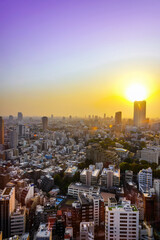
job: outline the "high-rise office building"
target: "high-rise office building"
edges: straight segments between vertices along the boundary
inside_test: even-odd
[[[18,112],[18,121],[22,121],[23,120],[23,116],[22,112]]]
[[[12,131],[11,129],[10,136],[10,148],[12,148],[16,149],[18,145],[18,135],[17,130],[15,127]]]
[[[19,124],[18,127],[18,133],[19,137],[24,137],[25,135],[25,125],[23,124]]]
[[[146,119],[146,101],[135,101],[134,104],[134,125],[136,126],[140,126],[144,124]]]
[[[4,121],[2,117],[0,117],[0,144],[4,144]]]
[[[119,240],[123,239],[138,240],[139,230],[139,212],[135,206],[131,205],[130,201],[125,200],[119,205],[116,204],[116,200],[114,198],[110,198],[108,201],[108,205],[105,210],[105,240],[115,240],[113,239]]]
[[[46,131],[48,127],[48,117],[45,116],[43,117],[42,118],[43,131]]]
[[[3,238],[7,238],[10,237],[10,224],[11,214],[14,212],[15,208],[15,188],[13,187],[6,187],[0,196],[0,231],[4,232],[3,233]]]
[[[122,112],[116,112],[115,115],[115,123],[116,125],[120,125],[122,122]]]

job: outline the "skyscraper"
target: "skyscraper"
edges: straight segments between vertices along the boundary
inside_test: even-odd
[[[115,115],[115,123],[116,125],[120,125],[122,122],[122,112],[116,112]]]
[[[43,131],[46,131],[48,127],[48,117],[45,116],[43,117],[42,118]]]
[[[23,114],[20,112],[18,112],[18,121],[22,121],[23,119]]]
[[[23,124],[19,124],[18,127],[18,133],[19,137],[24,137],[25,135],[25,125]]]
[[[12,131],[11,129],[10,136],[10,147],[16,149],[18,145],[18,135],[17,130],[15,127]]]
[[[6,238],[10,237],[10,221],[11,215],[14,211],[15,209],[15,188],[13,187],[6,187],[0,196],[0,231],[4,232],[3,233],[3,237]]]
[[[4,121],[2,117],[0,117],[0,144],[4,144]]]
[[[145,123],[146,117],[146,101],[135,101],[134,104],[134,124],[135,126],[139,126],[143,125],[144,121]]]

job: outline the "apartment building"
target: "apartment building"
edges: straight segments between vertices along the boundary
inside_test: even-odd
[[[105,212],[105,240],[138,240],[139,234],[139,212],[135,206],[131,205],[130,201],[128,201],[124,200],[120,205],[116,204],[116,200],[112,199],[106,207]]]
[[[76,198],[77,198],[79,193],[85,193],[89,195],[98,194],[100,193],[100,188],[96,186],[88,186],[81,183],[71,183],[68,187],[68,195],[73,197]]]

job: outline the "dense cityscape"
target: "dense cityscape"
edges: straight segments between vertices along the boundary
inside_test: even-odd
[[[0,240],[160,240],[160,0],[27,0],[0,0]]]
[[[146,118],[146,101],[134,101],[134,119],[124,119],[121,111],[115,113],[115,116],[108,117],[105,113],[103,117],[90,115],[84,118],[47,116],[39,117],[23,117],[23,113],[19,112],[17,117],[0,117],[0,217],[0,223],[1,239],[38,239],[63,239],[67,240],[74,239],[85,240],[98,239],[110,240],[117,239],[121,240],[130,239],[136,240],[141,239],[159,239],[160,225],[160,120],[150,120]]]

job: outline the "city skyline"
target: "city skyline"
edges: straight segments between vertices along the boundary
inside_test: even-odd
[[[0,0],[0,148],[0,240],[117,240],[155,240],[160,239],[160,87],[160,0],[111,0],[91,0],[60,0]]]
[[[69,115],[52,115],[54,114],[46,115],[48,114],[44,115],[44,114],[38,116],[34,115],[32,115],[24,116],[24,118],[30,117],[45,118],[49,118],[53,119],[53,117],[56,118],[65,117],[72,118],[70,117],[77,118],[94,118],[98,117],[103,118],[110,118],[110,117],[115,119],[115,121],[117,121],[117,117],[121,119],[120,121],[127,119],[132,119],[136,127],[137,123],[139,123],[137,121],[140,121],[142,123],[140,119],[138,120],[137,118],[136,123],[135,122],[135,112],[137,112],[136,114],[140,115],[139,114],[146,115],[141,118],[143,118],[143,121],[145,121],[147,120],[149,124],[150,117],[145,117],[147,116],[146,113],[146,100],[139,101],[135,100],[133,103],[133,112],[131,117],[124,117],[122,118],[122,111],[115,112],[113,115],[111,115],[104,113],[100,113],[100,115],[93,114],[89,114],[89,113],[83,116],[73,115],[67,114]],[[12,121],[14,117],[15,118],[19,121],[21,122],[23,120],[23,113],[19,112],[18,111],[16,116],[16,114],[14,115],[4,116],[2,117],[8,118],[12,118],[11,122]],[[140,113],[142,110],[140,106],[144,103],[145,103],[145,113]],[[135,105],[139,104],[137,105],[139,105],[138,109],[135,110]],[[22,116],[21,120],[19,120],[19,115],[22,115]],[[159,119],[158,117],[156,118],[151,118],[151,120]],[[119,113],[121,115],[118,117]],[[138,119],[140,117],[139,115]],[[115,113],[115,117],[114,115]],[[42,121],[43,123],[43,120]]]
[[[102,115],[105,113],[110,116],[119,111],[123,111],[123,117],[133,118],[133,103],[129,101],[126,95],[126,89],[134,83],[141,83],[147,90],[147,117],[154,118],[160,117],[159,99],[160,89],[160,72],[159,68],[160,58],[160,50],[159,45],[160,37],[159,28],[160,30],[159,14],[160,2],[156,0],[154,4],[149,1],[140,1],[129,2],[125,0],[112,2],[102,1],[101,4],[97,1],[91,3],[84,1],[77,2],[71,1],[67,2],[47,1],[43,2],[37,1],[30,1],[24,2],[17,0],[13,2],[7,0],[0,3],[1,7],[1,22],[0,29],[2,36],[0,42],[1,58],[0,63],[1,67],[0,110],[1,115],[6,116],[11,114],[16,116],[18,111],[23,112],[25,116],[36,116],[49,115],[65,116],[69,115],[80,116],[84,116],[89,114]]]

